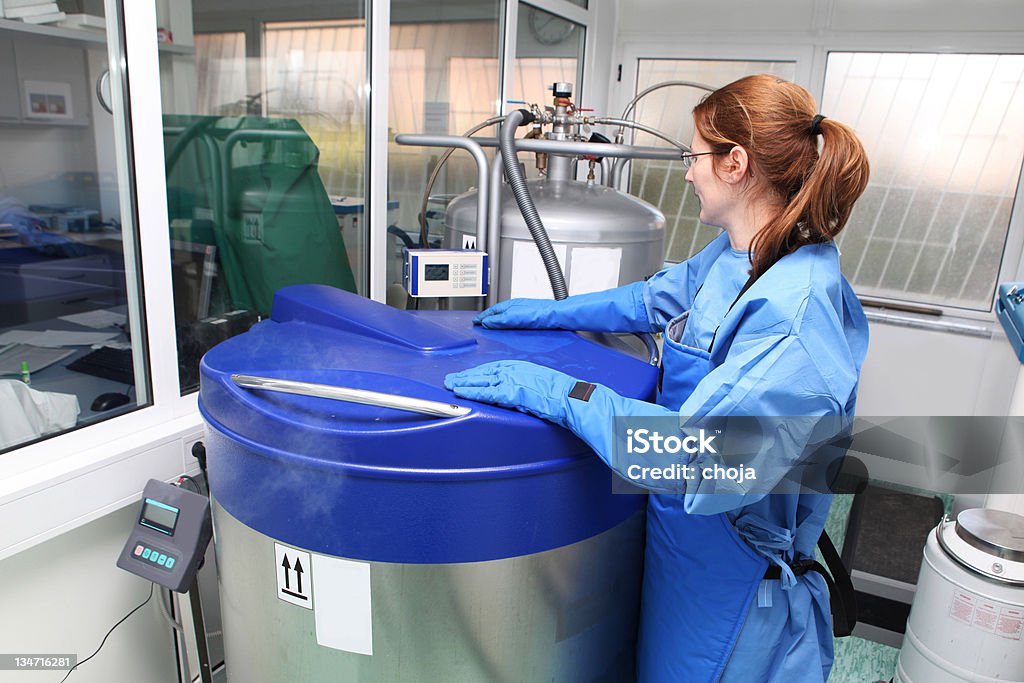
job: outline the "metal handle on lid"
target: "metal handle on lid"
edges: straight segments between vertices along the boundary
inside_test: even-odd
[[[239,374],[232,374],[231,379],[236,385],[248,389],[257,389],[337,400],[380,407],[385,407],[437,417],[461,417],[471,412],[470,408],[453,404],[365,390],[291,380]]]
[[[644,344],[649,354],[649,364],[653,366],[660,366],[661,355],[660,350],[654,337],[649,333],[644,333],[638,332],[633,334],[640,339]]]

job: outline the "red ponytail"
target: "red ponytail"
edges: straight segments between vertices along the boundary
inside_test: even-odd
[[[816,118],[816,105],[811,95],[803,88],[768,74],[761,74],[740,79],[708,95],[693,111],[696,130],[711,145],[712,151],[725,153],[738,145],[745,148],[760,188],[781,204],[782,208],[755,236],[750,246],[754,275],[759,276],[778,260],[803,245],[830,241],[844,228],[855,202],[868,184],[869,166],[863,147],[852,130],[843,124],[828,118]],[[820,154],[818,148],[818,133],[823,139]]]

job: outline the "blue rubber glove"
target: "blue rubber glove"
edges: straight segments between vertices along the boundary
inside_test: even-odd
[[[626,479],[624,471],[631,463],[621,458],[616,463],[614,419],[633,416],[678,417],[676,413],[658,405],[624,397],[602,385],[582,382],[564,373],[529,362],[508,360],[492,362],[446,376],[444,386],[461,398],[513,408],[545,419],[568,429],[590,446],[605,463]]]
[[[565,401],[577,381],[566,374],[528,361],[491,361],[471,369],[446,375],[444,385],[459,397],[516,409],[564,426],[566,412]]]
[[[629,285],[605,291],[573,296],[558,301],[541,299],[513,299],[498,303],[477,315],[473,322],[489,329],[560,329],[615,332],[652,332],[644,304],[643,293],[643,281]]]

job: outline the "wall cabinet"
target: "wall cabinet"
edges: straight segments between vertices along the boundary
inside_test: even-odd
[[[45,27],[19,28],[19,22],[0,20],[0,92],[4,93],[0,101],[0,123],[18,123],[36,125],[59,125],[86,126],[90,124],[92,87],[88,80],[86,51],[91,49],[105,52],[104,34]]]
[[[17,72],[15,64],[14,43],[9,37],[0,35],[0,93],[4,93],[0,100],[0,121],[17,121],[21,120],[20,92],[18,86]]]

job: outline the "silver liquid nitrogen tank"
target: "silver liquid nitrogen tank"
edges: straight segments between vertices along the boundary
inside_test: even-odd
[[[526,359],[610,386],[623,395],[649,401],[657,381],[657,368],[566,331],[490,331],[472,324],[473,311],[399,311],[331,287],[304,284],[277,292],[271,318],[212,349],[202,360],[200,410],[205,420],[227,672],[231,683],[454,681],[628,681],[632,678],[642,570],[645,497],[613,492],[612,473],[587,446],[566,430],[520,412],[458,399],[443,387],[444,375],[496,359]]]

